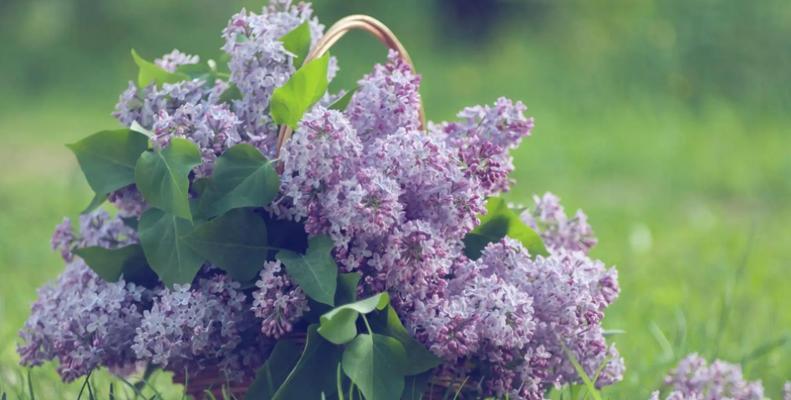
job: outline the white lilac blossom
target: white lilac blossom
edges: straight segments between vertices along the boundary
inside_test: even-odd
[[[400,129],[411,131],[420,129],[420,108],[421,102],[419,92],[420,77],[414,73],[409,65],[402,61],[397,51],[390,50],[388,56],[388,62],[383,65],[378,63],[372,72],[358,82],[358,88],[354,93],[347,108],[346,113],[363,142],[369,142],[375,138],[393,134]]]
[[[177,68],[183,65],[190,65],[197,64],[200,60],[199,56],[187,54],[182,52],[177,49],[173,49],[170,53],[166,54],[159,58],[153,62],[158,66],[169,72],[175,72]]]
[[[203,103],[198,105],[188,103],[181,106],[171,114],[164,110],[160,111],[156,117],[152,129],[154,133],[154,142],[161,148],[166,147],[174,137],[186,138],[196,144],[202,153],[202,164],[195,168],[195,175],[199,178],[211,175],[215,160],[229,148],[242,141],[238,129],[241,123],[234,113],[230,111],[226,105],[207,104]]]
[[[486,196],[508,191],[511,183],[508,176],[513,169],[513,163],[509,151],[517,147],[523,137],[529,136],[533,127],[533,119],[523,116],[526,109],[525,104],[500,97],[493,106],[477,106],[465,108],[457,115],[461,122],[449,122],[431,126],[430,130],[444,134],[451,147],[455,149],[467,175],[476,178]]]
[[[669,400],[764,400],[764,389],[760,381],[748,381],[743,377],[741,367],[737,364],[716,360],[710,364],[702,357],[694,353],[685,357],[666,377],[664,382],[670,391],[664,399]],[[660,391],[652,393],[652,399],[660,400]]]
[[[217,368],[229,381],[238,381],[250,376],[263,361],[266,343],[258,333],[257,320],[253,315],[245,294],[241,291],[239,283],[231,281],[226,275],[216,275],[206,279],[199,279],[194,288],[189,285],[175,285],[172,289],[164,288],[155,296],[152,307],[143,313],[142,321],[136,331],[132,348],[139,359],[146,360],[166,370],[195,376],[207,369]]]
[[[38,298],[32,307],[31,313],[20,333],[22,343],[18,348],[22,365],[33,366],[51,360],[58,360],[58,372],[64,381],[71,381],[103,365],[122,369],[137,361],[131,349],[136,330],[142,319],[142,311],[148,296],[147,290],[121,279],[117,282],[105,282],[78,258],[68,264],[58,280],[39,289]]]
[[[547,247],[553,249],[563,248],[569,250],[581,251],[586,253],[598,242],[587,220],[587,216],[579,209],[572,218],[567,217],[558,197],[551,193],[547,193],[542,196],[534,196],[535,206],[523,212],[521,217],[524,222],[539,232]]]
[[[791,380],[790,382],[786,382],[784,386],[784,395],[783,399],[786,400],[791,400]]]
[[[297,287],[286,274],[279,261],[266,263],[260,274],[260,278],[256,283],[257,290],[252,294],[253,298],[252,310],[261,320],[261,333],[265,336],[277,339],[292,331],[294,323],[298,321],[309,308],[307,299],[301,288]]]
[[[79,227],[78,232],[74,232],[70,218],[64,218],[63,222],[57,226],[51,240],[52,250],[58,250],[65,261],[70,262],[74,257],[73,250],[81,248],[96,246],[107,248],[118,248],[138,242],[137,234],[134,229],[126,225],[120,217],[110,217],[106,211],[99,209],[88,214],[84,214],[79,217]]]
[[[292,5],[290,1],[274,1],[258,15],[244,10],[232,17],[222,34],[225,41],[223,49],[229,56],[230,79],[242,94],[242,99],[234,102],[233,110],[242,121],[243,129],[250,141],[268,155],[273,156],[277,133],[277,126],[272,121],[268,111],[270,98],[274,90],[286,83],[295,70],[294,57],[284,47],[280,38],[301,24],[307,21],[309,25],[313,43],[323,34],[323,27],[313,15],[310,4],[302,3]]]

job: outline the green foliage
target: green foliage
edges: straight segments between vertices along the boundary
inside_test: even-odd
[[[188,140],[180,138],[173,138],[167,148],[144,152],[138,160],[134,170],[135,181],[138,189],[150,206],[161,209],[181,218],[192,220],[189,202],[189,182],[188,175],[193,168],[201,163],[201,156],[198,147]]]
[[[353,383],[359,387],[367,400],[400,400],[404,387],[404,371],[407,360],[405,350],[399,341],[390,337],[377,334],[361,334],[345,348],[343,353],[342,362],[343,370]]]
[[[303,63],[310,50],[311,42],[311,36],[310,27],[308,21],[305,21],[296,28],[282,37],[280,39],[285,49],[289,52],[295,55],[295,60],[294,65],[298,66]]]
[[[400,342],[408,355],[409,361],[404,371],[405,375],[417,375],[429,371],[440,364],[441,360],[432,353],[418,341],[412,338],[400,320],[395,310],[392,306],[388,306],[386,311],[372,318],[371,323],[373,330],[394,338]]]
[[[528,250],[531,255],[548,255],[547,251],[540,236],[535,231],[525,224],[515,212],[510,209],[504,199],[497,197],[492,197],[487,200],[487,213],[480,217],[481,224],[477,227],[464,238],[464,254],[471,259],[478,259],[486,245],[500,240],[504,237],[508,236],[521,242]]]
[[[307,252],[303,255],[289,250],[280,250],[275,257],[284,264],[288,274],[302,289],[309,297],[319,302],[333,306],[337,284],[338,268],[331,254],[334,244],[329,236],[321,235],[309,239]]]
[[[133,183],[135,179],[135,166],[138,159],[148,146],[148,139],[145,135],[127,129],[102,131],[94,134],[67,146],[74,153],[87,180],[89,185],[100,199],[103,195]]]
[[[139,282],[151,279],[151,273],[140,245],[129,245],[124,247],[113,249],[109,249],[97,246],[88,247],[77,249],[73,252],[79,256],[103,279],[109,282],[115,282],[123,275],[126,280],[132,282]]]
[[[278,124],[287,125],[293,129],[296,129],[297,124],[308,109],[323,96],[327,89],[328,85],[327,75],[328,71],[329,53],[321,57],[310,61],[297,70],[287,83],[273,91],[270,106],[270,112],[274,121]]]
[[[357,300],[357,287],[361,278],[361,274],[358,272],[352,272],[350,273],[340,273],[338,276],[338,282],[335,297],[335,304],[342,305],[353,302]]]
[[[329,107],[331,109],[340,111],[344,111],[347,107],[353,96],[356,90],[351,90],[346,92],[343,96],[334,101]]]
[[[188,245],[186,237],[193,231],[193,223],[169,213],[157,209],[151,208],[142,215],[139,222],[139,238],[147,260],[162,282],[168,286],[175,284],[187,284],[192,282],[203,263],[203,257],[194,252],[192,248]]]
[[[308,326],[305,347],[299,360],[288,376],[272,398],[272,400],[319,399],[323,393],[327,394],[335,392],[336,380],[336,367],[341,360],[342,349],[324,340],[317,332],[316,324]]]
[[[233,209],[221,216],[195,227],[194,231],[187,236],[187,243],[193,251],[212,263],[226,271],[234,279],[241,282],[247,282],[255,278],[266,260],[271,249],[267,239],[267,228],[263,217],[252,209]]]
[[[248,400],[271,399],[286,379],[290,372],[296,365],[300,358],[302,351],[302,345],[297,341],[293,339],[281,339],[275,345],[266,362],[257,370],[255,378],[244,398]]]
[[[279,177],[271,162],[264,157],[259,150],[248,144],[239,144],[229,149],[216,160],[211,180],[200,199],[201,216],[214,217],[235,208],[252,207],[262,207],[269,204],[275,197],[279,190]]]
[[[186,74],[180,73],[172,73],[151,62],[144,59],[132,48],[131,52],[133,59],[139,70],[137,85],[142,88],[152,83],[159,85],[166,83],[174,83],[182,81],[189,78]]]
[[[321,316],[318,331],[324,338],[335,344],[344,344],[350,342],[357,334],[356,322],[359,314],[367,314],[375,310],[383,310],[389,303],[389,296],[387,292],[382,292],[366,299],[344,305],[337,307]]]

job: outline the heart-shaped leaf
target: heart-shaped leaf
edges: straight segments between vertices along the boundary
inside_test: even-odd
[[[305,59],[310,49],[311,43],[311,36],[310,27],[307,20],[296,28],[280,38],[280,40],[287,51],[295,55],[294,65],[299,66]]]
[[[400,342],[404,347],[409,358],[409,362],[404,372],[407,376],[419,374],[432,369],[440,364],[441,360],[420,343],[411,336],[401,322],[394,308],[389,306],[386,313],[380,313],[376,318],[371,318],[371,324],[375,331],[394,338]]]
[[[334,244],[328,235],[320,235],[309,239],[306,254],[301,254],[288,250],[280,250],[275,257],[284,264],[288,275],[296,282],[309,297],[317,301],[331,306],[334,305],[334,300],[337,284],[338,267],[331,254]]]
[[[194,252],[202,256],[213,264],[228,272],[231,277],[240,282],[247,282],[255,278],[267,259],[271,248],[268,244],[267,235],[267,228],[262,216],[251,209],[234,209],[212,220],[197,226],[187,239],[188,244]]]
[[[507,236],[518,240],[527,248],[531,255],[548,255],[547,251],[540,236],[522,221],[517,214],[510,209],[504,199],[497,197],[492,197],[487,200],[487,213],[481,217],[481,224],[464,237],[464,252],[466,256],[474,260],[479,258],[483,250],[489,243],[496,242]]]
[[[336,377],[336,367],[341,360],[342,348],[325,341],[317,332],[316,324],[308,326],[307,336],[305,347],[297,364],[271,399],[275,400],[320,399],[322,394],[335,393]]]
[[[139,245],[128,245],[128,246],[112,249],[97,246],[81,248],[74,251],[74,253],[83,259],[87,265],[91,267],[103,280],[110,282],[116,282],[123,275],[126,281],[131,282],[139,283],[150,278],[152,274],[149,268],[142,250]]]
[[[342,357],[342,364],[343,370],[353,383],[358,386],[367,400],[400,400],[404,387],[404,369],[407,362],[405,350],[399,341],[387,336],[376,334],[361,334],[347,346]]]
[[[177,216],[188,220],[192,219],[189,202],[189,174],[192,169],[201,163],[201,153],[195,144],[185,139],[174,137],[165,149],[144,152],[138,160],[134,171],[135,181],[139,190],[150,205],[168,212]]]
[[[248,400],[271,399],[299,360],[304,347],[295,339],[281,339],[275,344],[274,348],[264,364],[257,370],[255,379],[248,389],[244,399]]]
[[[142,88],[151,83],[159,85],[166,83],[176,83],[190,78],[187,75],[179,73],[172,73],[153,63],[143,58],[132,48],[131,52],[133,59],[139,70],[138,75],[138,86]]]
[[[387,292],[383,292],[367,298],[353,303],[347,304],[337,307],[321,316],[318,331],[321,335],[331,342],[337,344],[344,344],[354,339],[357,334],[356,320],[360,314],[367,314],[375,310],[383,310],[389,303],[389,296]]]
[[[302,118],[305,112],[324,95],[328,86],[327,73],[328,69],[329,53],[321,57],[304,64],[284,85],[274,90],[270,102],[270,112],[273,119],[277,124],[287,125],[295,130],[298,123]]]
[[[246,207],[262,207],[267,205],[272,201],[279,191],[279,177],[271,162],[264,157],[259,150],[248,144],[239,144],[227,150],[216,162],[210,184],[200,200],[200,208],[204,216],[211,217],[222,214],[231,209]]]
[[[151,208],[142,215],[138,224],[140,241],[147,260],[162,282],[169,286],[176,284],[187,284],[192,282],[195,276],[203,264],[204,258],[196,253],[188,246],[186,237],[193,231],[193,223],[157,209]]]
[[[89,185],[98,196],[104,195],[133,183],[135,179],[135,166],[138,159],[148,146],[148,137],[138,132],[125,129],[121,130],[102,131],[87,137],[75,143],[67,145],[75,155]]]

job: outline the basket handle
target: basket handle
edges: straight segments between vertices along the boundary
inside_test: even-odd
[[[306,63],[322,56],[348,32],[357,29],[365,31],[369,33],[389,48],[397,51],[401,59],[415,72],[415,67],[407,51],[403,45],[391,30],[384,24],[380,21],[372,17],[365,15],[351,15],[341,19],[329,28],[309,53],[304,61]],[[293,129],[284,124],[280,127],[276,149],[276,155],[279,156],[282,147],[286,141],[290,138],[293,133]],[[421,101],[419,112],[421,130],[425,127],[425,112]]]

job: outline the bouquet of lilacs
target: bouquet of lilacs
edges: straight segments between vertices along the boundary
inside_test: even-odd
[[[553,388],[585,383],[601,387],[621,380],[624,363],[600,326],[606,309],[619,294],[616,271],[587,255],[597,241],[582,211],[568,217],[555,195],[536,196],[532,207],[517,208],[498,197],[509,189],[513,164],[509,153],[534,127],[522,103],[500,98],[493,105],[468,107],[458,114],[458,121],[423,124],[419,80],[403,51],[394,51],[350,92],[330,93],[327,88],[338,68],[334,57],[314,53],[325,31],[308,5],[279,0],[257,13],[243,11],[232,17],[224,31],[223,57],[205,62],[176,50],[151,63],[132,51],[140,75],[121,95],[114,115],[125,128],[100,132],[70,145],[95,196],[75,227],[68,218],[57,227],[52,242],[67,264],[58,280],[42,288],[22,332],[19,353],[25,366],[55,360],[61,377],[68,382],[103,366],[120,375],[152,367],[169,371],[194,394],[230,386],[235,395],[256,399],[317,399],[321,398],[416,399],[431,391],[471,398],[544,399]],[[112,214],[101,208],[106,201],[116,209]]]

